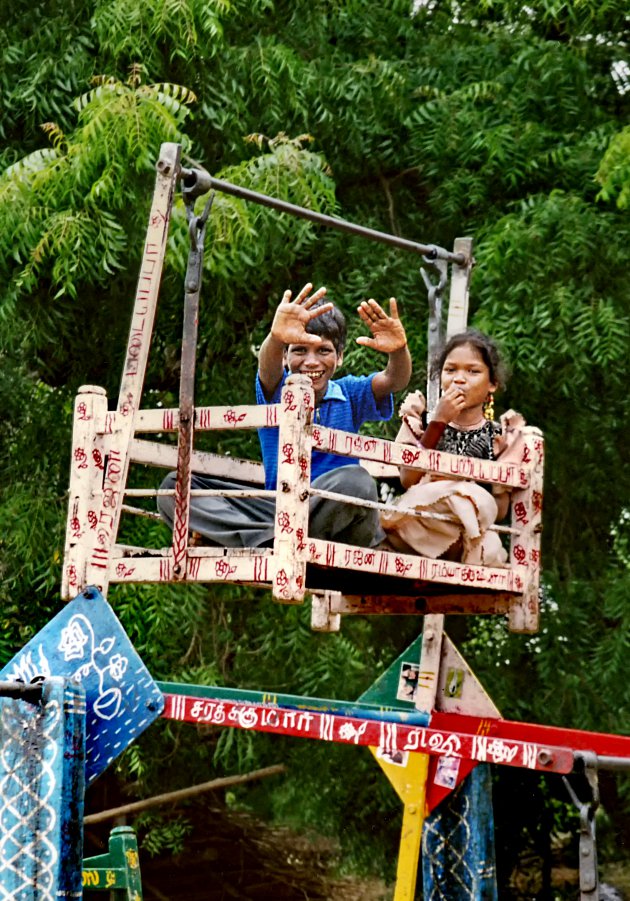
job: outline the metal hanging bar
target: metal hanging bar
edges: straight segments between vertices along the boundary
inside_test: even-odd
[[[429,309],[428,332],[427,396],[426,400],[428,414],[432,414],[439,398],[440,390],[440,376],[431,372],[433,361],[440,351],[443,345],[442,304],[442,294],[447,283],[448,273],[448,265],[443,259],[433,260],[425,255],[424,265],[420,270],[427,292]],[[431,269],[437,278],[437,282],[432,281],[426,269]]]
[[[597,755],[592,752],[583,751],[576,755],[575,759],[577,763],[582,765],[584,774],[590,793],[590,798],[586,801],[582,801],[577,795],[567,778],[563,776],[563,781],[571,798],[579,813],[580,821],[579,856],[579,875],[580,901],[600,901],[597,861],[595,814],[600,802],[597,766],[598,762]]]
[[[465,253],[454,253],[438,246],[422,244],[355,224],[348,221],[316,212],[306,208],[235,185],[229,182],[212,177],[204,170],[182,168],[181,173],[185,190],[196,186],[200,194],[210,190],[214,190],[284,212],[329,227],[424,256],[431,260],[443,260],[467,267],[469,261]]]
[[[176,580],[186,579],[186,565],[190,514],[191,462],[194,432],[194,389],[200,295],[206,225],[215,194],[211,194],[201,215],[197,217],[194,212],[195,201],[205,190],[201,183],[195,183],[182,191],[189,226],[190,248],[185,283],[184,317],[181,361],[177,473],[175,491],[175,507],[173,529],[173,575]]]

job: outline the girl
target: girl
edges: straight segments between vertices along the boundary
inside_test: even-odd
[[[455,454],[491,460],[520,460],[522,417],[510,410],[498,423],[494,421],[493,401],[495,392],[504,383],[505,371],[495,341],[473,328],[450,338],[431,370],[440,373],[442,394],[427,428],[423,430],[421,416],[425,408],[424,398],[418,391],[407,396],[400,409],[402,425],[395,441]],[[390,543],[396,550],[489,565],[502,565],[508,557],[497,534],[487,530],[494,522],[504,518],[509,506],[509,490],[495,485],[487,489],[474,482],[424,473],[402,466],[399,479],[407,492],[395,502],[400,510],[382,514],[382,523]],[[409,511],[445,514],[449,520],[410,515]]]

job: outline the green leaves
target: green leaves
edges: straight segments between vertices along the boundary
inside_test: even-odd
[[[602,160],[596,176],[597,180],[602,186],[598,197],[606,201],[614,199],[618,208],[622,210],[627,209],[630,204],[630,125],[622,130],[612,138]]]

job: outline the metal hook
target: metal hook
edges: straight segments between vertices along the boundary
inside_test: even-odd
[[[211,210],[215,195],[214,190],[210,195],[200,216],[194,216],[195,197],[184,197],[184,201],[189,225],[189,235],[192,251],[196,253],[200,245],[203,245],[205,234],[205,229],[208,217]]]

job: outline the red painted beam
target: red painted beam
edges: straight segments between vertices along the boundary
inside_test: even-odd
[[[575,752],[584,751],[591,751],[602,757],[613,757],[626,758],[630,762],[630,736],[625,736],[507,720],[484,718],[434,711],[431,715],[431,728],[441,730],[483,734],[509,741],[516,740],[547,746],[559,746],[570,749]]]
[[[446,728],[427,728],[371,718],[353,717],[305,709],[295,710],[262,703],[236,702],[220,698],[198,698],[186,695],[165,694],[165,709],[162,715],[166,718],[198,724],[233,727],[355,745],[379,747],[389,752],[417,752],[437,756],[500,764],[556,773],[568,773],[573,769],[574,755],[570,749],[489,734],[475,728],[469,732]],[[478,725],[479,718],[467,718]]]

